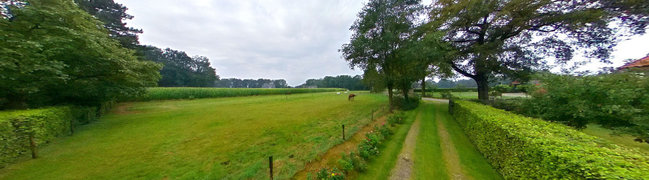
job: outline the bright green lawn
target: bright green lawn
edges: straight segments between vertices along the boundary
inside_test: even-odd
[[[641,143],[634,141],[635,137],[625,134],[614,134],[613,135],[614,131],[609,129],[604,128],[599,125],[595,124],[588,124],[587,128],[583,129],[582,132],[608,140],[613,143],[630,148],[634,148],[649,155],[649,143]]]
[[[351,134],[370,121],[368,116],[370,111],[386,104],[387,99],[384,95],[358,94],[354,102],[348,102],[346,96],[329,93],[303,94],[207,99],[142,102],[127,104],[131,107],[118,113],[119,107],[96,122],[79,128],[74,136],[61,138],[41,148],[38,159],[19,162],[0,171],[0,179],[184,179],[265,179],[268,175],[268,156],[275,156],[275,178],[286,179],[302,168],[307,161],[312,160],[320,153],[341,142],[340,133],[340,125],[344,123],[347,127],[347,133]]]

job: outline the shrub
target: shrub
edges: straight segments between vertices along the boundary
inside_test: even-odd
[[[338,160],[338,164],[341,169],[346,172],[350,172],[350,171],[354,170],[354,164],[351,156],[354,154],[343,154],[341,158],[341,159]]]
[[[409,97],[408,100],[405,100],[405,98],[401,96],[394,96],[393,99],[393,105],[397,108],[403,110],[411,110],[417,108],[420,102],[420,97],[415,96],[413,97]]]
[[[476,103],[465,101],[456,101],[453,106],[453,114],[470,139],[498,171],[507,179],[649,179],[649,157],[636,150],[623,148],[596,137],[590,136],[566,126],[537,119],[522,116]]]
[[[405,119],[405,113],[401,112],[396,112],[388,117],[387,121],[390,125],[399,124],[403,124]]]
[[[343,180],[345,177],[343,173],[339,170],[337,168],[333,168],[330,172],[328,169],[324,168],[322,168],[317,174],[317,179],[320,180]]]
[[[5,111],[0,113],[0,140],[0,168],[12,163],[15,159],[22,155],[30,152],[30,142],[29,137],[33,134],[36,146],[48,143],[53,139],[64,135],[68,135],[72,133],[75,126],[82,124],[86,124],[97,119],[98,113],[107,110],[95,107],[73,106],[59,106],[39,109],[25,110]],[[103,106],[109,106],[108,104]]]
[[[649,140],[649,87],[649,78],[642,75],[631,73],[615,73],[595,76],[581,76],[583,77],[564,75],[542,75],[538,77],[542,83],[532,95],[531,99],[522,104],[521,109],[521,113],[529,116],[536,117],[546,120],[560,122],[578,128],[585,128],[588,123],[596,123],[609,128],[635,129],[641,131],[634,131],[628,132],[644,139]]]

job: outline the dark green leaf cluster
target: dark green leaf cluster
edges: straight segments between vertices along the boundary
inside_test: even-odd
[[[154,85],[159,77],[158,70],[162,67],[156,63],[138,60],[133,51],[122,47],[119,43],[111,38],[98,20],[80,9],[70,0],[50,0],[46,1],[32,0],[26,7],[13,10],[13,19],[0,19],[0,56],[0,103],[0,107],[21,108],[29,106],[37,106],[67,103],[87,105],[95,105],[121,97],[140,95],[144,92],[144,87]]]
[[[163,50],[153,46],[138,46],[138,53],[142,55],[145,59],[160,63],[164,66],[159,72],[162,77],[158,83],[158,86],[165,87],[213,87],[218,79],[214,68],[211,67],[208,57],[200,56],[191,57],[184,52],[168,48]]]
[[[351,90],[365,90],[369,89],[363,84],[363,77],[359,75],[354,76],[344,75],[341,75],[333,77],[331,76],[326,76],[320,79],[309,79],[303,84],[296,87],[307,87],[328,88],[343,88]]]
[[[454,116],[470,139],[494,167],[507,179],[649,179],[649,157],[639,151],[618,146],[607,141],[593,136],[587,135],[564,125],[518,115],[477,103],[465,101],[456,101],[452,109]]]
[[[546,59],[551,59],[560,64],[565,64],[573,59],[576,50],[589,58],[598,59],[603,62],[609,62],[611,52],[620,37],[637,34],[643,34],[649,22],[648,0],[604,0],[582,1],[561,1],[543,0],[539,1],[517,0],[439,0],[434,5],[430,15],[431,32],[444,32],[443,39],[452,45],[455,51],[453,58],[448,58],[448,63],[456,72],[476,80],[479,88],[479,98],[487,101],[489,88],[488,81],[495,75],[525,76],[531,71],[548,68]]]
[[[610,128],[623,130],[649,141],[649,79],[644,75],[631,72],[618,73],[588,76],[554,75],[548,74],[538,76],[541,84],[535,88],[531,99],[524,101],[520,110],[523,114],[551,121],[561,122],[577,128],[585,128],[588,123],[595,123]]]

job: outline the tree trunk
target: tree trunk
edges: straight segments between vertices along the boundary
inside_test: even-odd
[[[23,109],[27,108],[27,104],[26,104],[24,96],[21,95],[9,94],[7,97],[8,102],[7,103],[5,106],[9,109]]]
[[[393,91],[392,93],[393,88],[392,84],[388,83],[387,85],[389,100],[389,112],[392,112],[394,107],[393,106]]]
[[[478,88],[478,99],[484,103],[488,102],[489,98],[489,87],[487,78],[484,76],[478,76],[478,77],[473,79],[476,81]]]
[[[425,87],[426,83],[425,80],[425,76],[423,79],[422,77],[421,86],[422,97],[425,97],[426,88]]]
[[[407,102],[405,103],[409,102],[408,91],[410,90],[406,88],[403,88],[402,90],[404,97],[404,102]]]

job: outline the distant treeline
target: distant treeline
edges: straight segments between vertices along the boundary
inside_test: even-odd
[[[320,79],[309,79],[303,84],[296,87],[301,88],[345,88],[351,90],[366,90],[370,89],[363,83],[363,77],[359,75],[354,76],[344,75],[340,75],[334,77],[330,76],[326,76]]]
[[[275,79],[277,80],[265,79],[261,78],[256,80],[252,79],[247,79],[227,78],[229,79],[224,79],[216,80],[215,83],[214,87],[229,88],[288,88],[287,82],[283,79]]]

